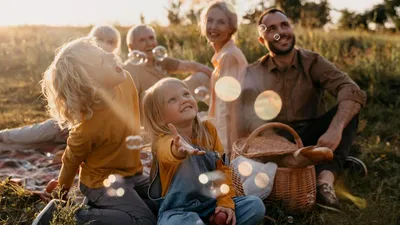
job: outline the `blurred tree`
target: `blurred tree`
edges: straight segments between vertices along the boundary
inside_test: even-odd
[[[297,23],[299,20],[301,16],[302,2],[302,0],[276,0],[275,3],[276,7],[279,8],[284,11],[289,18],[290,18],[293,23]]]
[[[384,2],[387,15],[395,27],[398,32],[400,29],[400,10],[399,12],[400,6],[400,0],[385,0]]]
[[[329,12],[330,12],[329,3],[325,0],[321,0],[319,4],[315,2],[307,2],[302,6],[301,11],[300,24],[306,27],[314,27],[312,28],[322,27],[328,22],[330,21]]]
[[[242,18],[248,22],[249,23],[253,24],[257,23],[257,21],[262,12],[268,8],[269,6],[266,1],[260,0],[257,4],[252,7],[250,7],[248,11],[246,13]]]
[[[369,11],[368,16],[370,21],[376,23],[377,25],[378,26],[383,27],[384,23],[388,21],[388,17],[386,9],[387,9],[385,4],[378,4],[374,6],[372,10]]]
[[[354,12],[350,12],[349,10],[345,9],[343,10],[341,10],[341,16],[338,22],[339,27],[345,29],[358,29],[356,28],[364,29],[368,29],[368,17],[366,13],[358,14]]]
[[[166,9],[168,14],[167,17],[170,23],[170,24],[175,25],[181,24],[182,20],[181,16],[180,15],[180,8],[182,4],[182,1],[177,1],[179,2],[171,2],[171,4],[168,9],[167,7]]]
[[[187,14],[186,13],[186,17],[190,22],[192,24],[197,24],[200,17],[201,10],[199,10],[195,11],[192,7],[192,10],[191,8]]]

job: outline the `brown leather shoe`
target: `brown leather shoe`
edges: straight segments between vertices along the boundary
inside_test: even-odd
[[[317,187],[317,205],[325,209],[331,210],[333,211],[340,212],[340,205],[338,199],[334,190],[332,186],[326,183],[323,184],[318,186]]]
[[[315,164],[323,163],[328,161],[332,160],[334,156],[332,150],[326,147],[309,146],[301,149],[300,148],[300,153],[306,158]]]

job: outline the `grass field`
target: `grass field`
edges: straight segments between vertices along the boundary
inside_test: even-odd
[[[359,207],[346,198],[342,200],[342,213],[332,213],[317,209],[302,215],[291,215],[277,208],[271,209],[267,214],[275,220],[275,224],[290,224],[289,216],[293,217],[293,224],[328,224],[361,225],[365,224],[400,225],[400,117],[400,35],[368,33],[353,31],[337,31],[325,32],[321,30],[311,30],[296,28],[297,44],[302,47],[316,51],[333,62],[352,77],[368,95],[368,104],[361,112],[360,131],[351,154],[361,158],[368,165],[369,175],[363,178],[350,174],[345,174],[340,178],[350,193],[355,196],[365,199],[367,203],[366,208]],[[0,129],[15,127],[42,121],[47,118],[44,110],[45,102],[41,97],[38,83],[43,73],[52,60],[56,48],[70,39],[86,35],[91,28],[59,27],[15,27],[13,28],[0,28]],[[190,59],[210,65],[210,60],[213,54],[205,39],[201,37],[195,26],[183,27],[157,28],[159,42],[168,48],[170,56],[185,59]],[[256,28],[248,25],[240,29],[237,38],[237,42],[249,61],[253,62],[267,52],[256,40]],[[123,43],[121,56],[125,60],[127,52],[126,47]],[[128,28],[120,28],[123,42]],[[4,224],[16,224],[12,217],[6,222],[1,216]],[[0,205],[0,210],[13,206]]]

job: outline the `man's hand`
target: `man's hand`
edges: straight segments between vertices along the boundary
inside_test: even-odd
[[[215,215],[216,214],[220,212],[223,212],[227,214],[227,217],[226,224],[232,225],[236,225],[236,217],[235,212],[234,210],[230,208],[220,207],[216,207],[215,211]]]
[[[339,130],[328,129],[327,132],[322,135],[319,139],[317,143],[318,146],[322,147],[326,147],[332,150],[334,152],[340,143],[342,138],[342,132],[343,131]]]
[[[190,156],[193,155],[205,155],[205,152],[194,148],[181,137],[177,131],[174,125],[170,124],[168,124],[168,126],[173,136],[173,144],[178,154],[175,154],[179,157],[184,157],[188,155]]]

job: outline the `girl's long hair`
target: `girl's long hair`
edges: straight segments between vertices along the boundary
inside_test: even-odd
[[[178,83],[186,88],[188,87],[180,80],[175,78],[164,78],[159,81],[146,91],[143,100],[143,105],[142,105],[144,117],[144,126],[146,130],[150,135],[153,141],[153,147],[155,142],[161,135],[165,135],[172,134],[168,127],[168,125],[164,123],[164,112],[165,102],[163,98],[163,90],[166,84],[171,83]],[[198,116],[196,116],[193,121],[193,137],[195,137],[196,145],[203,149],[212,149],[212,138],[210,134]],[[156,149],[152,149],[154,159],[152,168],[155,168],[156,159],[156,155],[155,153]],[[153,175],[153,169],[152,171],[152,177]]]

